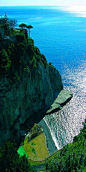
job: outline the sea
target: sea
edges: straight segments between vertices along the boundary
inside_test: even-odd
[[[34,29],[31,29],[31,37],[34,41],[35,46],[39,48],[42,54],[44,54],[48,62],[51,62],[59,71],[61,75],[64,88],[73,92],[73,97],[70,102],[69,102],[59,111],[48,116],[45,116],[43,120],[45,121],[51,133],[52,139],[53,139],[58,150],[68,143],[74,142],[73,141],[74,136],[78,135],[83,127],[83,123],[85,122],[86,116],[86,7],[81,8],[67,7],[61,7],[37,6],[21,6],[13,7],[7,6],[9,7],[0,7],[0,17],[2,18],[6,14],[8,18],[17,20],[17,28],[20,23],[25,23],[28,25],[32,25]]]

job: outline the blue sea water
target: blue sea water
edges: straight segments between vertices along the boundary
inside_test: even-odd
[[[17,21],[17,28],[20,23],[25,23],[29,25],[29,24],[33,26],[33,29],[31,29],[31,35],[32,39],[34,39],[35,44],[46,57],[48,62],[52,62],[52,63],[59,71],[62,77],[64,88],[67,89],[71,90],[73,93],[73,97],[71,101],[60,111],[50,116],[45,117],[44,119],[48,126],[51,132],[51,134],[53,138],[58,150],[66,144],[73,141],[73,137],[79,133],[81,128],[83,127],[82,122],[85,122],[84,121],[86,117],[86,17],[80,17],[75,15],[75,14],[60,10],[60,8],[48,7],[0,7],[0,15],[4,16],[6,12],[6,14],[9,18],[18,20]]]
[[[16,6],[18,7],[0,7],[0,15],[5,15],[5,12],[9,18],[13,18],[17,20],[17,25],[18,25],[23,22],[27,24],[31,24],[34,28],[31,31],[31,36],[34,40],[35,41],[35,45],[38,46],[41,51],[46,57],[48,61],[52,62],[55,67],[59,69],[60,73],[62,73],[61,69],[64,63],[66,62],[66,63],[70,68],[74,68],[80,64],[82,60],[82,56],[83,56],[83,60],[85,60],[86,52],[86,18],[73,16],[73,15],[64,11],[60,11],[58,8],[40,7],[20,7]]]

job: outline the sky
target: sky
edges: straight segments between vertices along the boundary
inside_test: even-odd
[[[48,6],[46,5],[53,6],[86,6],[86,0],[0,0],[0,6],[22,6],[27,5],[25,6],[29,5],[27,6],[31,5],[35,5],[33,6],[37,5]]]

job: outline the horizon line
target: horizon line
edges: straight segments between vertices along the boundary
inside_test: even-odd
[[[35,6],[33,7],[38,6],[42,6],[46,7],[44,6],[51,7],[71,7],[75,6],[79,7],[76,5],[0,5],[0,7],[7,7],[11,6],[9,7],[13,6],[11,7],[17,6],[15,7],[19,6],[23,6],[21,7],[26,6]],[[82,6],[84,6],[83,4]],[[86,5],[85,4],[85,6],[86,6]]]

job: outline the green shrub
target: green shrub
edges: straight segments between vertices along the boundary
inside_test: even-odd
[[[25,38],[24,34],[22,33],[18,33],[16,36],[18,42],[23,42]]]
[[[30,62],[30,64],[33,68],[37,67],[37,62],[34,56],[33,57]]]
[[[35,45],[34,48],[34,52],[37,54],[35,55],[40,55],[40,51]]]
[[[6,51],[4,50],[6,49],[2,49],[0,52],[0,70],[1,70],[3,74],[7,72],[10,68],[11,64],[11,61]]]
[[[83,172],[85,171],[86,159],[86,124],[85,124],[83,129],[82,129],[80,134],[79,135],[75,137],[74,142],[65,146],[62,150],[58,151],[55,157],[50,160],[46,163],[46,171],[53,172]]]
[[[34,44],[34,40],[30,38],[28,38],[28,43],[32,44],[33,46]]]
[[[17,34],[16,35],[17,40],[19,43],[22,42],[26,45],[27,43],[26,35],[24,31],[21,32]]]
[[[26,52],[31,59],[34,54],[34,45],[31,45],[33,44],[29,42],[27,46],[26,47]]]
[[[26,157],[24,156],[20,157],[18,153],[17,152],[17,146],[15,142],[13,142],[7,141],[2,147],[0,151],[0,171],[2,172],[6,172],[4,171],[9,172],[27,172],[31,171],[29,172],[33,172],[36,170],[33,170],[28,161]]]
[[[18,55],[19,54],[21,56],[25,49],[25,44],[21,42],[17,44]]]

